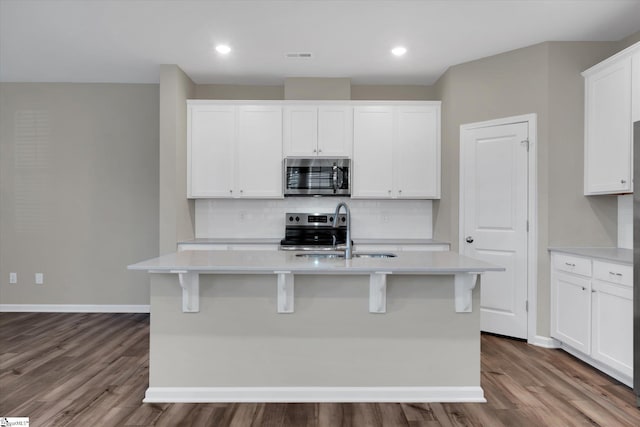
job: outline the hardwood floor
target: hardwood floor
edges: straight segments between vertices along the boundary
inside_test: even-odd
[[[347,404],[324,403],[276,404],[141,404],[148,382],[149,316],[139,314],[0,313],[0,416],[28,416],[33,426],[349,426],[640,426],[640,411],[635,406],[635,397],[630,389],[561,351],[538,348],[519,341],[488,335],[482,337],[482,383],[488,403],[482,404],[417,404],[369,403]]]

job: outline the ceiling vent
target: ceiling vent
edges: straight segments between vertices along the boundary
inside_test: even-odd
[[[285,53],[285,57],[288,59],[302,59],[306,60],[311,59],[313,58],[313,54],[309,52],[288,52],[290,53]]]

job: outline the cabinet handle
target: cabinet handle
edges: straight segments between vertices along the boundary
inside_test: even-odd
[[[626,184],[627,181],[623,179],[621,179],[620,183],[621,181],[621,184]]]
[[[322,153],[322,149],[318,149],[318,153]]]
[[[582,287],[582,290],[584,291],[587,289],[584,287]]]
[[[315,149],[313,149],[313,153],[316,153],[318,151]]]
[[[392,190],[388,190],[388,194],[391,194],[392,192]]]
[[[232,194],[233,192],[233,190],[229,190],[229,193]]]
[[[565,262],[566,265],[570,267],[574,267],[577,265],[574,263]]]
[[[240,191],[241,195],[243,192],[242,188]]]
[[[398,193],[401,194],[402,194],[402,190],[398,190]]]
[[[610,275],[614,275],[620,277],[622,277],[622,274],[621,273],[617,273],[613,272],[610,271],[609,273]]]

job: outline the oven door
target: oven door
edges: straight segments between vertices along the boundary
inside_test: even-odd
[[[350,159],[342,158],[285,158],[284,163],[284,196],[350,196]]]

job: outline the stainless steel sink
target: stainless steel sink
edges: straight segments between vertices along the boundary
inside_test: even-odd
[[[392,253],[357,253],[353,254],[354,257],[363,258],[393,258],[397,257],[397,255]]]
[[[328,252],[330,253],[322,252],[319,253],[313,252],[311,253],[302,253],[296,254],[296,257],[299,257],[317,259],[321,258],[325,259],[344,258],[344,253],[338,253]],[[393,258],[398,256],[392,253],[354,253],[353,256],[355,258]]]
[[[300,253],[295,255],[297,256],[295,257],[312,258],[312,259],[325,258],[329,259],[336,258],[344,258],[344,254],[340,253]]]

